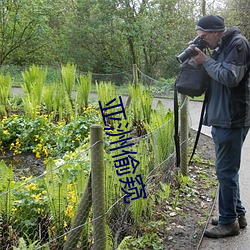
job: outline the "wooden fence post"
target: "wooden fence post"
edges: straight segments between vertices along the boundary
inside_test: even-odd
[[[181,105],[180,114],[180,146],[181,144],[180,151],[180,164],[181,174],[185,176],[187,176],[188,172],[188,98],[186,95],[182,95],[181,93],[180,98],[181,96],[181,100],[180,107]]]
[[[104,161],[103,130],[102,126],[98,124],[91,126],[90,130],[91,144],[91,158],[92,192],[93,216],[94,243],[93,248],[95,250],[106,250],[106,227],[105,204],[105,197],[104,174]]]
[[[137,65],[135,64],[133,64],[133,84],[136,86],[138,83],[138,72]]]
[[[138,85],[138,72],[137,65],[135,64],[133,64],[133,84],[134,86]],[[129,94],[125,107],[126,109],[130,106],[131,102],[131,95]]]

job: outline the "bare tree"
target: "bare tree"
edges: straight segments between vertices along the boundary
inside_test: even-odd
[[[9,56],[29,41],[33,39],[38,35],[39,31],[42,27],[42,21],[41,17],[43,17],[45,13],[42,8],[38,7],[35,0],[31,5],[30,1],[24,0],[10,0],[6,1],[0,1],[0,65],[2,65]],[[33,50],[34,48],[30,48]]]

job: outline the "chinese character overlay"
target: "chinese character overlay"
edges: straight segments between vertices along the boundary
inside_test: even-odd
[[[113,99],[103,106],[99,100],[99,104],[101,111],[105,127],[104,130],[106,135],[113,137],[114,140],[110,143],[111,148],[109,149],[112,154],[114,170],[120,178],[119,180],[122,185],[121,190],[125,193],[124,200],[125,203],[129,203],[133,200],[140,198],[146,199],[147,197],[145,189],[145,185],[140,174],[136,174],[136,170],[140,163],[134,156],[138,152],[130,151],[126,148],[133,146],[135,144],[131,141],[132,137],[130,136],[131,130],[128,130],[128,124],[127,119],[123,103],[121,98],[119,95],[118,105],[116,98]],[[115,120],[120,122],[116,128],[112,127],[108,127],[108,119]],[[133,176],[128,177],[127,174],[131,174]],[[115,116],[119,115],[119,117]]]

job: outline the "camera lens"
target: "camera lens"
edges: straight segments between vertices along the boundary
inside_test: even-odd
[[[184,50],[181,54],[177,56],[177,60],[179,63],[183,63],[185,61],[189,58],[194,56],[198,54],[195,50],[194,48],[197,46],[193,44],[192,43],[189,47]]]

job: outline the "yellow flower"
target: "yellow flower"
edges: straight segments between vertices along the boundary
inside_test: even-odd
[[[36,158],[41,158],[41,156],[39,152],[36,152]]]
[[[41,193],[37,194],[35,196],[35,194],[31,196],[37,201],[40,201],[41,199]]]
[[[74,194],[71,198],[72,203],[76,203],[76,196]]]
[[[16,155],[21,154],[23,152],[21,151],[20,151],[16,149],[16,151],[15,149],[13,154]]]
[[[13,207],[12,209],[12,213],[13,212],[17,211],[17,208]]]
[[[26,189],[29,191],[33,191],[37,190],[37,185],[33,183],[30,183],[30,184],[26,186]]]
[[[48,155],[49,155],[46,147],[43,147],[43,150],[42,150],[46,157],[48,157]]]
[[[64,211],[65,215],[70,216],[68,217],[72,218],[74,217],[73,206],[72,205],[68,205],[66,209],[66,211]]]
[[[8,130],[4,130],[3,133],[5,135],[9,135],[10,134]]]

